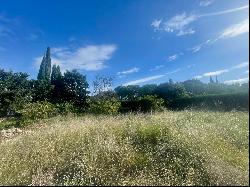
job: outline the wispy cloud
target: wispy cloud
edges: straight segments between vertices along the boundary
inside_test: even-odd
[[[248,70],[243,73],[248,74],[249,74],[249,70]]]
[[[249,32],[249,19],[245,19],[245,20],[239,23],[233,25],[227,28],[220,34],[219,38],[224,38],[222,39],[229,38],[236,37],[236,36]]]
[[[229,80],[223,82],[226,84],[236,84],[236,83],[240,84],[249,82],[249,77],[245,77],[247,78],[236,79],[234,80]]]
[[[181,68],[179,68],[170,72],[165,73],[165,75],[167,75],[179,72],[180,70],[181,72]]]
[[[248,67],[249,66],[249,62],[243,62],[237,65],[232,67],[231,70],[236,69],[245,68],[243,67]]]
[[[181,13],[183,14],[178,14],[166,21],[162,21],[162,19],[155,19],[151,24],[152,28],[153,26],[154,31],[164,31],[169,33],[173,33],[179,36],[194,34],[195,32],[194,27],[193,29],[190,25],[194,22],[201,18],[205,17],[216,16],[222,15],[239,11],[250,8],[249,7],[249,5],[248,5],[240,7],[216,12],[215,12],[204,14],[197,15],[195,14],[188,14],[185,12]],[[206,0],[206,2],[204,1],[199,2],[204,5],[208,5],[211,0]]]
[[[155,31],[159,30],[160,26],[160,25],[162,21],[160,18],[160,20],[156,19],[152,21],[154,22],[151,23],[151,25],[154,29]]]
[[[178,59],[179,57],[180,56],[184,54],[182,53],[179,53],[172,55],[168,57],[168,62],[170,62]]]
[[[200,79],[204,76],[200,75],[198,75],[192,78],[196,79]]]
[[[204,7],[208,6],[214,2],[214,0],[201,0],[199,3],[200,6]]]
[[[198,18],[194,15],[188,15],[184,12],[185,13],[179,14],[177,15],[168,20],[169,21],[164,22],[163,26],[163,30],[167,32],[174,33],[178,36],[186,35],[190,34],[194,34],[195,32],[190,26],[189,28],[189,24],[195,21]]]
[[[117,73],[117,75],[125,75],[135,73],[139,71],[140,69],[136,67],[135,67],[133,68],[132,68],[128,70],[122,71]]]
[[[222,74],[227,73],[231,71],[236,69],[240,69],[246,67],[250,66],[249,65],[249,62],[243,62],[239,64],[231,67],[231,68],[220,70],[215,71],[211,72],[204,73],[204,74],[193,77],[196,79],[200,79],[204,77],[215,76],[221,75]]]
[[[220,75],[224,73],[229,72],[229,70],[227,69],[222,69],[224,70],[220,70],[212,72],[208,72],[203,74],[204,77],[215,76]]]
[[[206,17],[215,16],[222,15],[230,13],[236,12],[246,9],[250,8],[249,7],[249,5],[246,5],[241,7],[230,9],[225,10],[211,13],[203,14],[202,14],[197,17]]]
[[[199,51],[203,48],[214,43],[219,40],[224,39],[226,39],[236,37],[242,34],[250,32],[249,31],[249,19],[246,19],[239,23],[235,24],[232,25],[225,29],[220,33],[219,33],[217,37],[213,39],[208,39],[208,40],[197,45],[196,46],[186,50],[190,50],[194,53],[198,52]]]
[[[75,69],[90,71],[95,71],[100,70],[106,67],[105,62],[111,59],[111,58],[113,54],[116,50],[117,49],[116,45],[87,45],[89,46],[80,47],[74,51],[71,51],[67,48],[62,47],[56,48],[52,48],[51,53],[52,51],[52,64],[56,64],[60,65],[61,69],[65,71],[66,69],[70,70]],[[41,62],[42,57],[39,57],[35,58],[35,64],[40,64]]]
[[[145,77],[141,79],[136,80],[128,82],[123,84],[124,86],[131,85],[135,85],[147,82],[158,79],[165,77],[165,75],[155,75],[157,76],[153,76]]]
[[[151,71],[155,71],[160,69],[166,66],[163,65],[158,65],[153,68],[149,70]]]

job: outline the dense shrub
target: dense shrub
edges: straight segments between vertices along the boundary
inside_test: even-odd
[[[11,116],[15,115],[16,111],[16,110],[20,109],[23,105],[31,100],[31,91],[29,88],[28,74],[24,73],[19,73],[7,72],[1,69],[0,70],[0,117]]]
[[[164,100],[155,96],[151,95],[147,95],[143,97],[138,99],[139,100],[122,101],[121,104],[121,112],[132,112],[139,111],[146,112],[155,111],[159,111],[163,109],[163,106]]]
[[[222,110],[229,111],[234,109],[239,110],[249,110],[249,93],[236,93],[234,94],[227,94],[211,95],[199,96],[188,98],[183,98],[177,99],[170,103],[170,108],[175,109],[196,108],[203,108],[215,110]]]
[[[140,99],[140,105],[141,111],[145,112],[154,111],[159,111],[163,109],[163,105],[164,101],[163,99],[160,99],[155,96],[151,95],[148,95],[144,96],[144,97]]]
[[[120,100],[119,102],[116,98],[111,98],[106,100],[100,99],[98,99],[92,98],[89,103],[89,111],[90,113],[99,114],[117,114],[121,106]]]
[[[58,108],[54,107],[56,106],[48,102],[44,101],[41,102],[29,103],[24,106],[24,108],[18,111],[19,116],[21,121],[23,122],[27,122],[39,119],[45,119],[51,117],[52,117],[58,114]]]
[[[72,113],[76,113],[78,112],[72,103],[64,102],[66,103],[59,103],[55,105],[58,110],[59,114],[66,115]]]

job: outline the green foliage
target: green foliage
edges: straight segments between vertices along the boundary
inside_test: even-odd
[[[51,78],[51,84],[55,85],[57,81],[62,79],[62,75],[60,70],[60,66],[59,65],[55,66],[57,65],[53,65],[52,69]]]
[[[51,61],[50,52],[50,48],[48,47],[46,51],[46,53],[43,58],[40,66],[39,72],[37,78],[39,80],[49,81],[50,80],[51,72]]]
[[[140,105],[141,111],[146,112],[156,111],[160,111],[164,109],[163,108],[164,100],[160,98],[156,98],[158,97],[151,95],[148,95],[144,96],[144,97],[140,99]]]
[[[29,81],[27,80],[28,76],[26,73],[22,73],[4,72],[6,71],[0,69],[0,117],[3,116],[10,116],[15,115],[15,111],[21,108],[23,105],[31,100],[31,91],[29,88]]]
[[[53,87],[48,81],[44,80],[31,80],[30,82],[30,86],[32,93],[32,100],[33,102],[42,101],[49,101],[51,100]]]
[[[231,110],[249,110],[249,93],[247,92],[248,93],[243,93],[225,94],[209,95],[199,96],[187,98],[183,98],[177,99],[170,103],[170,108],[175,109],[194,108],[201,109],[222,110],[230,111]]]
[[[57,115],[59,111],[58,110],[54,105],[46,101],[43,101],[41,102],[27,103],[24,107],[24,108],[18,111],[19,116],[22,123],[35,121],[36,120],[40,119],[44,119],[52,117]]]
[[[89,112],[96,114],[117,114],[121,106],[120,100],[119,102],[116,98],[103,99],[97,98],[95,97],[90,100],[89,107]]]
[[[141,97],[136,100],[125,101],[121,101],[121,107],[120,112],[140,112],[138,111],[145,112],[159,111],[163,110],[163,108],[164,100],[153,95],[147,95],[143,97]]]
[[[84,108],[86,105],[87,96],[88,92],[87,89],[89,85],[88,84],[86,80],[86,76],[83,75],[76,70],[71,70],[73,71],[67,71],[64,73],[63,80],[63,88],[61,94],[61,96],[64,102],[70,102],[75,106],[79,108]]]
[[[58,66],[54,65],[53,65],[52,69],[51,80],[51,85],[53,85],[52,95],[51,98],[52,96],[51,102],[54,103],[62,103],[64,102],[63,99],[62,95],[64,87],[63,77],[61,73],[59,65]]]
[[[120,100],[136,100],[139,96],[139,91],[140,87],[137,85],[129,85],[127,86],[119,86],[115,88],[115,91],[119,97]]]
[[[173,83],[171,79],[169,82],[161,84],[156,88],[155,93],[158,97],[163,98],[164,100],[169,102],[172,101],[177,98],[187,97],[188,96],[186,91],[184,87],[181,83]]]
[[[72,113],[76,113],[78,112],[72,103],[64,102],[66,103],[58,103],[54,106],[58,109],[59,114],[64,115],[70,114]]]

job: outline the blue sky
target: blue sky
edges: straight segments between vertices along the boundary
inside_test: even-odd
[[[31,78],[36,78],[41,58],[47,46],[52,48],[52,62],[60,65],[62,70],[71,69],[78,69],[81,73],[86,74],[90,85],[95,75],[109,75],[115,78],[114,85],[161,83],[171,78],[175,81],[182,81],[194,78],[207,82],[210,75],[214,77],[217,75],[220,82],[231,83],[248,81],[249,73],[249,42],[249,2],[245,0],[113,0],[100,0],[36,0],[1,0],[0,5],[0,67],[9,70],[27,72]]]

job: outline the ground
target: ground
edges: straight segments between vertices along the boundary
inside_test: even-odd
[[[183,111],[167,111],[159,113],[143,114],[131,114],[112,116],[101,115],[97,116],[90,115],[78,116],[62,116],[37,122],[21,129],[13,128],[1,131],[0,140],[0,185],[129,185],[249,185],[248,177],[249,169],[249,116],[248,112],[219,112],[187,110]]]

